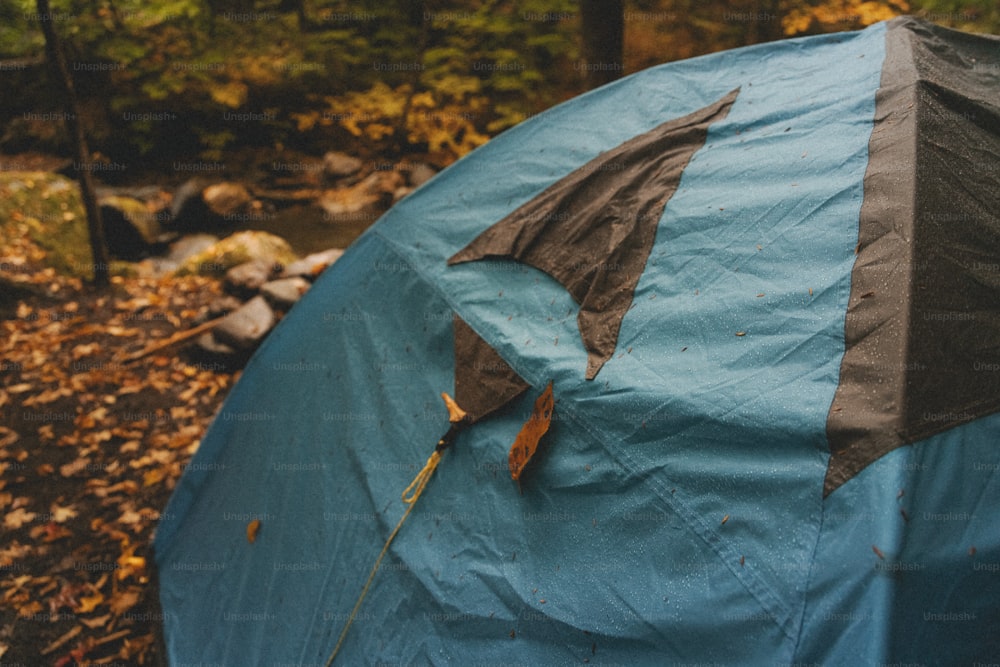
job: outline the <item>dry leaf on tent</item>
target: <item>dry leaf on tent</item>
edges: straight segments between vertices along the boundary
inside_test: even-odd
[[[536,401],[532,413],[518,434],[509,452],[508,462],[512,480],[519,481],[524,468],[535,453],[540,439],[547,431],[550,425],[554,404],[552,382],[550,381],[546,388]]]

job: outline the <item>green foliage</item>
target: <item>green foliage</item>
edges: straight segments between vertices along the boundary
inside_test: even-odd
[[[209,160],[220,160],[223,156],[223,150],[236,139],[236,135],[230,130],[225,130],[213,131],[199,127],[193,128],[199,139],[199,143],[203,148],[199,154],[200,157]]]
[[[281,0],[52,0],[56,26],[74,62],[107,66],[103,71],[76,73],[82,95],[105,112],[87,119],[107,126],[92,129],[96,148],[114,157],[169,157],[185,150],[214,160],[234,144],[284,144],[318,152],[326,149],[425,152],[438,163],[448,162],[508,127],[582,90],[581,73],[572,67],[579,55],[579,1],[571,0],[304,0],[302,17]],[[626,70],[787,35],[852,29],[906,11],[964,30],[1000,32],[1000,5],[972,0],[629,0],[626,4]],[[0,58],[37,58],[45,52],[34,0],[6,0],[0,4]],[[267,109],[275,116],[265,122],[236,123],[225,121],[225,112],[260,113]],[[16,121],[21,114],[15,99],[0,103],[0,121]],[[728,20],[740,14],[774,16],[766,20]],[[9,123],[21,132],[45,132],[26,123]],[[37,90],[27,90],[18,100],[42,99]],[[42,77],[28,85],[45,85]]]
[[[914,14],[939,24],[967,31],[985,33],[1000,34],[1000,3],[983,0],[911,0],[912,9]]]

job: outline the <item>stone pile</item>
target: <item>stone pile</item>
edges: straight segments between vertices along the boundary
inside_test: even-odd
[[[309,289],[317,276],[342,255],[343,249],[330,249],[298,259],[284,241],[278,237],[262,232],[240,232],[210,245],[187,257],[181,257],[176,273],[196,273],[221,276],[225,294],[211,304],[204,320],[219,319],[218,323],[197,339],[195,354],[200,361],[231,366],[241,366],[279,321]]]

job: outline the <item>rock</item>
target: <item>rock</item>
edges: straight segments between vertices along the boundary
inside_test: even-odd
[[[431,166],[421,162],[411,164],[408,174],[408,179],[409,185],[413,188],[418,187],[435,176],[437,172]]]
[[[341,152],[329,152],[324,155],[323,160],[324,173],[329,177],[335,179],[350,176],[358,172],[364,163],[359,159]]]
[[[166,259],[175,263],[180,264],[190,257],[205,250],[220,240],[219,237],[208,234],[193,234],[191,235],[185,235],[170,245]]]
[[[177,269],[178,263],[172,261],[166,258],[154,256],[143,259],[133,264],[135,271],[137,277],[150,278],[155,278],[171,274]]]
[[[179,231],[191,231],[209,229],[224,229],[231,228],[248,217],[255,200],[244,185],[234,182],[222,182],[209,185],[202,179],[196,178],[186,182],[179,187],[174,194],[170,209],[173,228]]]
[[[270,264],[279,264],[286,266],[299,259],[285,240],[275,235],[259,231],[243,231],[227,237],[198,253],[187,258],[176,271],[176,275],[188,275],[192,274],[221,276],[232,267],[257,259],[262,260]]]
[[[284,311],[292,307],[311,286],[308,281],[300,277],[290,277],[269,282],[260,287],[260,294],[273,306]]]
[[[212,333],[215,341],[239,350],[250,350],[256,347],[263,339],[274,325],[276,320],[274,312],[262,296],[256,296],[228,315],[214,327]]]
[[[285,278],[298,276],[306,278],[311,280],[318,276],[326,267],[334,263],[342,256],[344,251],[341,249],[334,248],[308,255],[304,258],[288,264],[282,274]]]
[[[216,340],[214,336],[211,332],[206,332],[197,338],[197,346],[204,352],[213,356],[222,357],[228,360],[237,355],[237,351],[233,348]]]
[[[393,194],[397,188],[403,185],[403,177],[396,171],[379,171],[371,174],[360,182],[350,187],[331,189],[324,191],[318,202],[327,215],[333,216],[354,213],[368,209],[374,210],[387,208],[392,202]]]
[[[206,320],[215,319],[234,311],[241,307],[243,303],[240,299],[232,295],[221,295],[213,300],[207,307]]]
[[[245,351],[237,350],[215,339],[211,332],[206,332],[197,339],[195,345],[187,349],[187,353],[191,356],[194,364],[202,369],[228,372],[232,372],[243,366],[249,358],[252,351]]]
[[[115,257],[135,262],[148,254],[154,249],[161,234],[161,229],[156,216],[142,201],[127,196],[108,196],[99,201],[109,253]]]
[[[173,227],[180,230],[189,229],[198,229],[204,219],[209,216],[209,210],[202,197],[202,192],[206,186],[206,182],[199,178],[194,178],[185,182],[174,192],[170,207],[170,214],[173,221]]]
[[[261,259],[256,259],[231,268],[225,273],[224,286],[227,291],[241,297],[248,298],[258,293],[262,286],[281,272],[281,266]]]
[[[206,187],[202,193],[202,198],[210,211],[227,222],[231,221],[247,213],[253,198],[248,190],[242,184],[233,182],[223,182]]]
[[[44,263],[62,274],[91,278],[93,265],[85,213],[76,183],[62,176],[41,172],[0,171],[0,246],[7,250],[11,241],[27,244],[44,251]]]

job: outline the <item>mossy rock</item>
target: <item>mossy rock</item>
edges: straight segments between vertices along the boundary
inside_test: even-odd
[[[188,258],[175,271],[175,275],[199,275],[222,276],[232,267],[257,259],[284,265],[294,262],[298,257],[285,240],[275,235],[259,231],[243,231],[224,238],[203,251]]]
[[[43,263],[63,275],[79,277],[88,280],[93,278],[93,266],[87,222],[78,184],[74,181],[61,175],[45,172],[0,172],[0,238],[24,240],[44,255]],[[126,276],[134,273],[134,267],[128,262],[112,261],[109,266],[109,274]]]
[[[46,253],[45,262],[60,273],[87,278],[92,277],[92,262],[87,225],[78,184],[64,176],[43,172],[0,172],[0,229],[4,238],[27,238]]]

